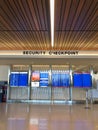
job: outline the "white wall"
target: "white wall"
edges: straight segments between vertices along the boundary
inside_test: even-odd
[[[8,81],[8,72],[9,66],[5,65],[0,65],[0,81]]]

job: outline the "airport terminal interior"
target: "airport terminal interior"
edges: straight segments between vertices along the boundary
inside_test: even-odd
[[[0,130],[67,130],[98,130],[98,0],[0,0]]]

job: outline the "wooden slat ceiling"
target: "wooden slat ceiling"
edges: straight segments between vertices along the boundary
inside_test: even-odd
[[[5,50],[9,49],[10,50],[37,50],[50,49],[50,15],[49,0],[0,0],[0,49]]]
[[[54,48],[56,49],[67,50],[98,50],[98,0],[56,0],[55,5],[55,44]]]
[[[54,42],[54,46],[55,47],[51,48],[50,27],[50,6],[49,4],[50,0],[0,0],[0,50],[48,50],[52,49],[59,50],[98,50],[98,0],[55,0],[55,32],[54,30],[55,37]]]

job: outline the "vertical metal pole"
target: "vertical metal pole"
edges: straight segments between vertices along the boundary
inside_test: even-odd
[[[11,65],[9,65],[8,72],[8,81],[7,94],[7,102],[10,98],[10,77],[11,69]]]
[[[50,99],[52,104],[52,66],[50,64],[49,76],[49,85],[51,93],[50,91]]]
[[[30,101],[31,97],[31,65],[29,65],[29,69],[28,76],[28,88],[29,86],[28,91],[28,98]]]
[[[69,94],[69,100],[71,104],[72,102],[72,88],[73,82],[72,71],[72,67],[73,66],[69,65],[69,71],[70,77],[70,81]]]
[[[90,71],[92,83],[91,92],[91,103],[93,103],[93,98],[92,91],[94,83],[94,75],[93,66],[91,64],[90,69]]]

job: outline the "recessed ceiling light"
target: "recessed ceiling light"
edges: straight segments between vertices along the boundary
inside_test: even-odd
[[[50,0],[50,13],[51,25],[51,45],[53,48],[54,44],[54,2],[55,4],[54,0]]]

